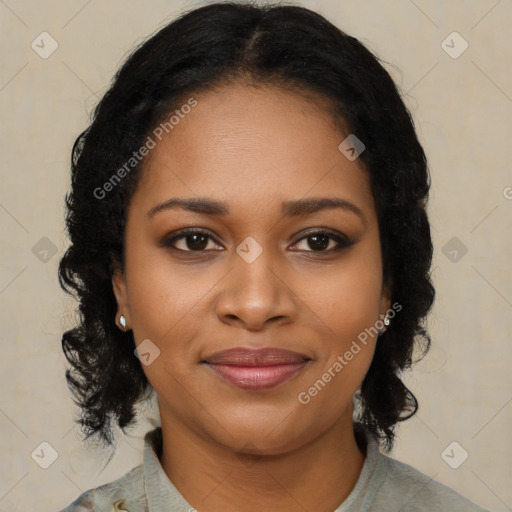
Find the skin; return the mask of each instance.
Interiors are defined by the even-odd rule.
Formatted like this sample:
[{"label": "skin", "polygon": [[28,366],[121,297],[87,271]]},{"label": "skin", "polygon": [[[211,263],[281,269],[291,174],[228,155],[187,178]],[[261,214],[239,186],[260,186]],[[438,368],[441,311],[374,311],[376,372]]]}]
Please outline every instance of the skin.
[{"label": "skin", "polygon": [[[358,447],[353,431],[352,398],[370,366],[377,338],[369,338],[367,345],[306,405],[299,402],[298,394],[307,391],[366,328],[374,325],[390,307],[389,294],[383,282],[379,228],[368,175],[360,160],[349,161],[337,148],[347,135],[336,128],[319,99],[314,103],[301,94],[270,87],[255,88],[237,83],[195,96],[199,104],[151,150],[127,213],[125,267],[112,277],[119,315],[124,315],[138,345],[147,338],[159,348],[161,354],[143,369],[157,394],[162,425],[163,447],[160,460],[165,473],[189,503],[202,512],[233,511],[303,511],[332,512],[351,493],[363,465],[366,449]],[[276,347],[306,354],[311,360],[296,376],[269,390],[242,390],[219,377],[200,361],[214,352],[235,347]],[[282,216],[281,202],[314,197],[340,197],[360,209],[360,215],[347,208],[332,208],[296,216]],[[215,215],[165,208],[150,217],[148,211],[171,198],[191,198],[206,197],[228,203],[229,215]],[[190,237],[174,241],[174,247],[161,245],[180,229],[199,228],[209,234],[199,252]],[[324,229],[334,230],[355,242],[334,252],[337,242],[329,237],[324,248],[306,236]],[[250,264],[235,249],[250,235],[264,251]]]}]

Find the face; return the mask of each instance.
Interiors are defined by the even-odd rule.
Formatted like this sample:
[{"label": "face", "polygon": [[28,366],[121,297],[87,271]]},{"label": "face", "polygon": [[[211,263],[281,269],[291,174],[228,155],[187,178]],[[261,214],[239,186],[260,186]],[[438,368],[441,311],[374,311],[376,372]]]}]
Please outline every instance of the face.
[{"label": "face", "polygon": [[372,333],[356,350],[353,341],[381,318],[390,305],[383,281],[378,224],[368,174],[358,159],[350,161],[337,148],[347,135],[336,129],[325,111],[300,95],[271,88],[253,89],[240,84],[195,96],[198,104],[159,140],[146,158],[143,174],[128,209],[125,238],[126,254],[124,271],[114,274],[113,283],[119,313],[124,315],[144,358],[144,371],[157,394],[162,423],[235,451],[248,444],[257,446],[260,453],[275,454],[295,449],[342,425],[351,424],[353,396],[369,368],[378,338]]}]

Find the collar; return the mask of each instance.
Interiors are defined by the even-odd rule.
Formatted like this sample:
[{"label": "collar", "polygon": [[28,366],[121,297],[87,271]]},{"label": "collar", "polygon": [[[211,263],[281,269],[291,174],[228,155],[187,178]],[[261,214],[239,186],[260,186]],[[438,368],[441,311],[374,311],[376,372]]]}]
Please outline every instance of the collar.
[{"label": "collar", "polygon": [[169,479],[165,473],[160,463],[158,456],[161,450],[162,444],[162,431],[160,426],[146,434],[143,458],[144,480],[149,512],[160,512],[164,510],[173,510],[173,512],[193,512],[195,510],[183,497]]}]

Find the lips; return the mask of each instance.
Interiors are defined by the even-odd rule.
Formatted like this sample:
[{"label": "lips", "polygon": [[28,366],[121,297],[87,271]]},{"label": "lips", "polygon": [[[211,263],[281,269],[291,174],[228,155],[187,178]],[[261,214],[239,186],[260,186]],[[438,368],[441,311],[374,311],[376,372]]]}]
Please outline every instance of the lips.
[{"label": "lips", "polygon": [[248,390],[262,390],[274,387],[281,383],[290,379],[299,373],[311,360],[306,355],[287,350],[271,348],[253,349],[235,348],[212,354],[205,359],[203,363],[218,376],[240,388]]}]

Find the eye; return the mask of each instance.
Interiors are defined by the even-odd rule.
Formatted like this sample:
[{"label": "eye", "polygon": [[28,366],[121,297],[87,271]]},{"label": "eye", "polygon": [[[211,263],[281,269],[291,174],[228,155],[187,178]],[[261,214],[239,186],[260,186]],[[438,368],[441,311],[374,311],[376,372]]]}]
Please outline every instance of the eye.
[{"label": "eye", "polygon": [[[163,241],[163,245],[184,252],[202,252],[213,248],[208,249],[209,241],[213,243],[213,237],[207,232],[199,230],[186,230],[177,235]],[[178,247],[178,241],[180,246],[182,247]]]},{"label": "eye", "polygon": [[303,249],[297,249],[300,250],[305,250],[306,252],[329,253],[346,248],[356,243],[340,233],[335,233],[328,231],[317,231],[309,233],[293,245],[296,246],[302,243],[310,247],[313,250]]}]

